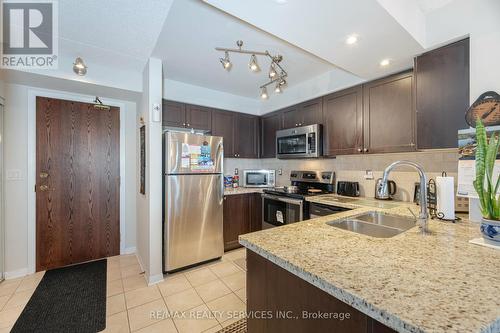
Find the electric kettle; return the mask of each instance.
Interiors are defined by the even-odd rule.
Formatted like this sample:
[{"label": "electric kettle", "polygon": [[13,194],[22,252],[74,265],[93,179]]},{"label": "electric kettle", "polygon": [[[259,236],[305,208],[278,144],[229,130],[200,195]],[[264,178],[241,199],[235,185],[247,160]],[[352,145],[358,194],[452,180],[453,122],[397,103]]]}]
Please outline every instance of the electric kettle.
[{"label": "electric kettle", "polygon": [[380,179],[377,179],[375,187],[375,198],[381,200],[391,200],[393,195],[396,193],[397,187],[395,182],[391,180],[388,180],[387,182],[389,197],[387,198],[380,198],[378,195],[378,188],[381,186],[382,182],[382,178],[378,178]]}]

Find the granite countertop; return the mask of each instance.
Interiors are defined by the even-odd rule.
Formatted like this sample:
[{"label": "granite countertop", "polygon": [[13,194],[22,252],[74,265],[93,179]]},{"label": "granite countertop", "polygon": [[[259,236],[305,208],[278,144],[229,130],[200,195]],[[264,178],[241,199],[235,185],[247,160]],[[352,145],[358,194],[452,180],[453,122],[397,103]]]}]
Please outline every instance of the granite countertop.
[{"label": "granite countertop", "polygon": [[239,187],[237,188],[224,188],[224,195],[235,195],[239,194],[256,193],[262,193],[262,188],[251,188]]},{"label": "granite countertop", "polygon": [[[408,208],[418,214],[419,207],[409,203],[381,201],[363,198],[344,203],[334,199],[340,197],[333,195],[320,195],[306,200],[354,209],[349,211],[240,236],[240,243],[244,246],[380,322],[400,332],[500,332],[500,251],[467,243],[471,239],[480,237],[479,226],[466,220],[457,223],[429,220],[430,235],[422,235],[417,226],[392,238],[375,238],[339,229],[325,224],[325,222],[343,218],[364,212],[376,210],[398,215],[411,216]],[[377,202],[388,206],[381,208],[375,207]]]}]

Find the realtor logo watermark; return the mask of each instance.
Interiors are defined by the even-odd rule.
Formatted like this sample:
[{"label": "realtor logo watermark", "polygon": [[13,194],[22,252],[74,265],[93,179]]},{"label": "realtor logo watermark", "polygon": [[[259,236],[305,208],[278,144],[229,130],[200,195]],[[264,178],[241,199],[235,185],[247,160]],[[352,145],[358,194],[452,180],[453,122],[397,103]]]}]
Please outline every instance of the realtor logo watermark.
[{"label": "realtor logo watermark", "polygon": [[33,0],[29,2],[16,0],[4,0],[2,4],[2,39],[1,60],[0,67],[4,68],[21,69],[56,69],[58,65],[58,38],[57,40],[58,20],[57,1],[39,0]]}]

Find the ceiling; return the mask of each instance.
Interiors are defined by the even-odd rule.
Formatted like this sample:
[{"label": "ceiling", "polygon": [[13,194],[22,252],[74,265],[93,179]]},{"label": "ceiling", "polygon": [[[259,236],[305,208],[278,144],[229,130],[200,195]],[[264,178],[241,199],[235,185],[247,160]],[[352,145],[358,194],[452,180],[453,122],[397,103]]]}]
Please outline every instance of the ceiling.
[{"label": "ceiling", "polygon": [[[282,1],[268,0],[234,0],[230,1],[220,0],[203,0],[220,9],[280,38],[352,73],[365,79],[371,79],[383,76],[389,73],[406,69],[412,66],[413,56],[422,52],[424,48],[397,21],[377,0],[317,0],[313,1],[293,0]],[[346,45],[345,40],[352,33],[358,35],[358,43],[352,46]],[[380,61],[385,58],[391,59],[392,65],[385,67],[380,67]]]},{"label": "ceiling", "polygon": [[224,52],[216,51],[215,47],[236,48],[236,40],[244,40],[243,48],[258,51],[268,50],[272,54],[282,54],[284,59],[282,65],[289,74],[288,81],[289,87],[335,68],[332,64],[282,40],[271,35],[198,0],[174,0],[152,55],[163,60],[164,70],[164,76],[169,79],[188,83],[247,97],[259,98],[259,86],[270,80],[267,77],[271,59],[258,55],[258,62],[261,68],[259,73],[252,73],[248,67],[250,56],[243,54],[230,54],[230,58],[233,65],[230,71],[224,70],[218,59],[224,56]]}]

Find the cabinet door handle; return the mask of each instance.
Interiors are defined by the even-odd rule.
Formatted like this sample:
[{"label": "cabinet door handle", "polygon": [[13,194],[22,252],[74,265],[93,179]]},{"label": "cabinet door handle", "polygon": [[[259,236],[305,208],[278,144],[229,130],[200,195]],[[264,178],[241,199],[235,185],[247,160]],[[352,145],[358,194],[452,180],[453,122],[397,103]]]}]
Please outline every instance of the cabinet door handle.
[{"label": "cabinet door handle", "polygon": [[358,152],[362,152],[362,149],[360,148],[357,149]]},{"label": "cabinet door handle", "polygon": [[186,126],[186,123],[183,123],[183,126]]},{"label": "cabinet door handle", "polygon": [[296,122],[295,126],[297,127],[298,125]]},{"label": "cabinet door handle", "polygon": [[190,125],[191,124],[187,123],[187,127],[190,127]]},{"label": "cabinet door handle", "polygon": [[364,148],[363,150],[364,152],[368,152],[368,148]]}]

